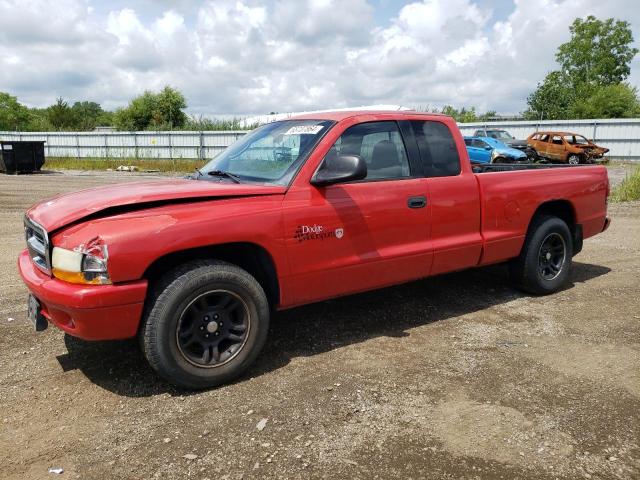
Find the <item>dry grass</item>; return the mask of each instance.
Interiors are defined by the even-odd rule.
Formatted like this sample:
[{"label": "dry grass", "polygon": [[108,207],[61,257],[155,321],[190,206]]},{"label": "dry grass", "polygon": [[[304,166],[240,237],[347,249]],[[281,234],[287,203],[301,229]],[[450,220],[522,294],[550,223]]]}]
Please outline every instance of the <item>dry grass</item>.
[{"label": "dry grass", "polygon": [[123,165],[128,166],[137,166],[141,172],[148,170],[163,172],[192,172],[196,168],[202,167],[206,162],[201,160],[189,159],[144,159],[122,158],[115,159],[111,158],[82,158],[48,157],[45,162],[44,169],[81,170],[102,170],[115,169],[119,166]]},{"label": "dry grass", "polygon": [[612,201],[623,202],[636,200],[640,200],[640,167],[635,167],[631,173],[624,179],[622,183],[615,188],[612,194]]}]

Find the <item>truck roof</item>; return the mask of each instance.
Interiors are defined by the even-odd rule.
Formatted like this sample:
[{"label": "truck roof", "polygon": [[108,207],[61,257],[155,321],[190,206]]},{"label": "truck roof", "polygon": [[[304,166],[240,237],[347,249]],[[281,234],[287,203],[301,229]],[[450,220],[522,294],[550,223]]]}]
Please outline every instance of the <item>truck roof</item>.
[{"label": "truck roof", "polygon": [[289,118],[293,120],[302,119],[327,120],[338,121],[357,116],[379,116],[387,118],[389,117],[410,116],[410,117],[423,116],[427,118],[432,117],[448,117],[442,114],[420,112],[409,110],[396,111],[382,110],[353,110],[351,111],[328,111],[296,115]]}]

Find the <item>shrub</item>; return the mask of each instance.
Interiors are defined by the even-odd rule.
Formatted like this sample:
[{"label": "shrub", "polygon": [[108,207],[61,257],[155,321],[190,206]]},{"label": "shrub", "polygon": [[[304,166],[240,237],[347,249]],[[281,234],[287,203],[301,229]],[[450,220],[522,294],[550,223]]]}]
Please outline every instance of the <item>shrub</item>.
[{"label": "shrub", "polygon": [[627,176],[621,184],[614,189],[612,196],[612,201],[623,202],[636,200],[640,200],[640,167],[635,167],[631,174]]}]

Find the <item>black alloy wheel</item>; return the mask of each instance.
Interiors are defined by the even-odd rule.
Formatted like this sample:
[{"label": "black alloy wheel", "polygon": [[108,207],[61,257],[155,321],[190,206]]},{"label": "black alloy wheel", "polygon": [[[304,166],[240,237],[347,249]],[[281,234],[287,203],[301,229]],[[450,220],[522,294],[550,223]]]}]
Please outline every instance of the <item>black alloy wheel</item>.
[{"label": "black alloy wheel", "polygon": [[176,333],[176,338],[179,351],[187,361],[199,367],[212,368],[222,365],[234,358],[246,342],[251,326],[251,316],[248,306],[237,294],[227,290],[214,290],[204,293],[197,297],[185,308],[178,322]]},{"label": "black alloy wheel", "polygon": [[566,245],[564,239],[560,234],[554,232],[547,235],[540,246],[538,258],[538,270],[541,278],[548,281],[557,278],[561,271],[566,260]]}]

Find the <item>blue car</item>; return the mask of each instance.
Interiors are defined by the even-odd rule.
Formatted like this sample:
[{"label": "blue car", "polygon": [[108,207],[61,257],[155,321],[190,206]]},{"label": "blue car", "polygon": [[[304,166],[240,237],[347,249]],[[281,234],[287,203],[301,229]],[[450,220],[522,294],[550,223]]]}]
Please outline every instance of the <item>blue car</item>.
[{"label": "blue car", "polygon": [[500,163],[511,163],[525,161],[527,160],[527,154],[520,150],[513,148],[494,138],[488,137],[464,137],[464,139],[471,163],[479,164]]}]

